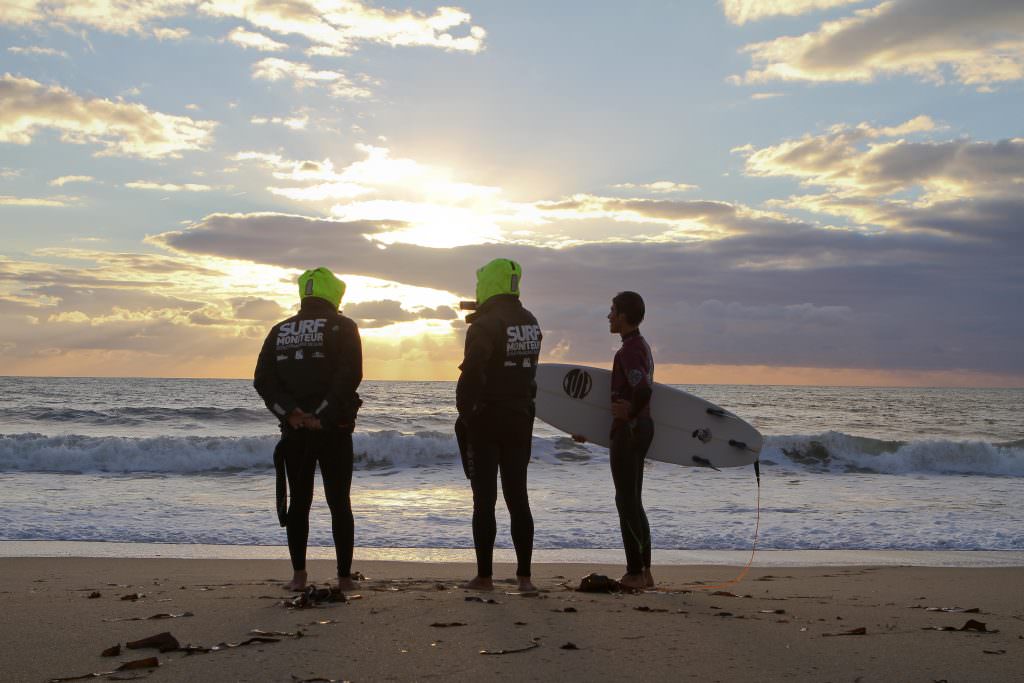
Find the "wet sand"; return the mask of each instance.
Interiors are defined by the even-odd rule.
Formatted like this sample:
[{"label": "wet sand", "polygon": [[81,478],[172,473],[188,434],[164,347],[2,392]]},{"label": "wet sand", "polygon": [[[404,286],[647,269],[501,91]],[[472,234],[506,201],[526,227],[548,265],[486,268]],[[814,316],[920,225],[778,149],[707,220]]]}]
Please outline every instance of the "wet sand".
[{"label": "wet sand", "polygon": [[[572,591],[591,570],[617,577],[621,567],[546,563],[535,567],[536,596],[521,596],[500,579],[511,576],[510,565],[496,566],[497,591],[477,594],[455,587],[472,574],[471,564],[359,561],[354,568],[367,577],[350,601],[300,609],[285,606],[293,596],[281,588],[290,574],[288,563],[276,560],[5,558],[0,560],[0,677],[6,681],[40,681],[111,671],[126,663],[156,656],[159,667],[123,671],[107,678],[210,681],[381,680],[619,680],[772,681],[1018,681],[1024,670],[1024,568],[828,567],[754,568],[741,583],[717,589],[701,589],[736,577],[739,568],[718,566],[655,567],[659,590],[635,594],[592,594]],[[151,648],[127,649],[125,644],[164,632],[172,633],[181,649],[163,652]],[[311,580],[321,586],[329,578],[333,563],[317,560],[310,565]],[[241,644],[255,635],[266,640],[203,652],[219,645]],[[121,654],[104,658],[100,653],[118,644]]]}]

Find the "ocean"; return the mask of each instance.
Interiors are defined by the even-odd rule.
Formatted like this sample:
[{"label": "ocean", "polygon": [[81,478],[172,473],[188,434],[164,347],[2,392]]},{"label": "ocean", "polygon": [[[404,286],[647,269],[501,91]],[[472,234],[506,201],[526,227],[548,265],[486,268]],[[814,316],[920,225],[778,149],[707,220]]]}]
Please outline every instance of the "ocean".
[{"label": "ocean", "polygon": [[[649,462],[645,471],[644,498],[653,533],[656,559],[683,551],[750,551],[760,509],[758,547],[766,550],[835,551],[1024,551],[1024,390],[744,386],[679,386],[718,404],[754,424],[767,437],[761,456],[760,502],[752,466],[719,471]],[[246,380],[58,378],[4,377],[0,379],[0,520],[0,542],[163,544],[178,548],[216,548],[283,556],[284,531],[275,521],[272,458],[277,423]],[[461,469],[453,436],[454,382],[367,382],[360,387],[364,402],[355,436],[356,463],[352,491],[358,553],[411,558],[470,558],[471,538],[471,493]],[[539,558],[619,557],[621,545],[606,449],[577,443],[538,420],[535,426],[529,484]],[[319,482],[311,520],[310,546],[331,545],[329,517]],[[499,497],[497,547],[509,549],[508,519]],[[324,547],[311,555],[330,557]]]}]

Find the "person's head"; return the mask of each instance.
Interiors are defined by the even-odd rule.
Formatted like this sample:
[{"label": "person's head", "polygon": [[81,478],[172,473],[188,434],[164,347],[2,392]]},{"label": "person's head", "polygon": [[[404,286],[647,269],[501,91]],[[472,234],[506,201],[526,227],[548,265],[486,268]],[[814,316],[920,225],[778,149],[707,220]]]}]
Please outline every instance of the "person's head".
[{"label": "person's head", "polygon": [[476,299],[477,306],[481,306],[488,300],[496,295],[509,294],[518,297],[520,293],[520,284],[522,276],[522,267],[516,262],[509,259],[494,259],[477,270]]},{"label": "person's head", "polygon": [[645,317],[645,307],[643,299],[638,293],[631,291],[625,291],[619,293],[613,298],[609,313],[607,317],[610,325],[610,332],[622,334],[630,332],[638,327]]},{"label": "person's head", "polygon": [[304,300],[309,297],[315,297],[326,301],[332,304],[337,309],[346,290],[346,284],[325,267],[319,267],[314,269],[305,271],[298,279],[300,299]]}]

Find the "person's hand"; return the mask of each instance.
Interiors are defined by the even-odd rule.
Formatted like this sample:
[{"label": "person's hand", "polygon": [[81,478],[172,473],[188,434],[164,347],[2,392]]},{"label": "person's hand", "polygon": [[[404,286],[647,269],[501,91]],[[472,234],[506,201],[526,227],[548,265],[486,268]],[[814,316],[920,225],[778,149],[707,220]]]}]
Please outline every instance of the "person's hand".
[{"label": "person's hand", "polygon": [[619,399],[612,403],[611,408],[613,417],[618,420],[630,420],[629,410],[631,406],[630,402],[625,400]]},{"label": "person's hand", "polygon": [[312,416],[299,408],[296,408],[285,418],[290,428],[295,429],[299,429],[305,427],[305,421]]},{"label": "person's hand", "polygon": [[587,443],[587,439],[584,435],[578,434],[572,434],[571,437],[575,442],[582,444]]},{"label": "person's hand", "polygon": [[303,419],[302,426],[304,428],[314,430],[320,430],[322,427],[320,419],[312,415],[308,415]]}]

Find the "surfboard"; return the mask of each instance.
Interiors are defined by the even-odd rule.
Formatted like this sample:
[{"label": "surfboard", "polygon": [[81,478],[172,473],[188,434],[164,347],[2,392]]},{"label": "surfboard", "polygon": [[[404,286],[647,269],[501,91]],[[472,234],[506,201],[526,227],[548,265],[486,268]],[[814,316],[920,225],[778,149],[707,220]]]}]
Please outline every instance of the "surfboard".
[{"label": "surfboard", "polygon": [[[757,461],[763,444],[763,437],[755,428],[731,412],[689,393],[666,385],[655,383],[651,400],[651,413],[655,434],[647,457],[659,461],[687,466],[700,466],[717,468],[749,465]],[[557,429],[586,437],[589,442],[606,447],[610,445],[610,429],[612,422],[610,406],[611,372],[604,369],[578,365],[543,363],[537,366],[536,380],[538,389],[536,400],[537,417]]]}]

